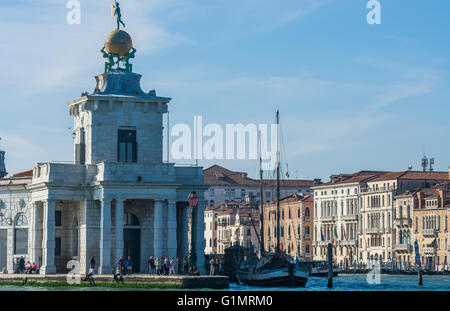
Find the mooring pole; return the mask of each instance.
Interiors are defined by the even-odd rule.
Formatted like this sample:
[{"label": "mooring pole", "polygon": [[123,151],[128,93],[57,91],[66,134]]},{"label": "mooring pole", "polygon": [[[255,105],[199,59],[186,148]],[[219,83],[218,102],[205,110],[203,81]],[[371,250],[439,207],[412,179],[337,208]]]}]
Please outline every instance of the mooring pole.
[{"label": "mooring pole", "polygon": [[419,286],[423,286],[423,273],[421,267],[419,267],[418,270],[418,284]]},{"label": "mooring pole", "polygon": [[328,283],[327,287],[330,288],[334,287],[333,286],[333,257],[332,244],[330,243],[328,243],[328,250],[327,248],[328,254]]}]

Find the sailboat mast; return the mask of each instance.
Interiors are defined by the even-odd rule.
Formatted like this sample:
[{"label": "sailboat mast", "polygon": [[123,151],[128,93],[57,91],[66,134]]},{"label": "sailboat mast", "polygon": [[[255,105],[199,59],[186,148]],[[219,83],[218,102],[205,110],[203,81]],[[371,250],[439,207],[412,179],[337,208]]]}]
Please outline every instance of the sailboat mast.
[{"label": "sailboat mast", "polygon": [[278,254],[280,250],[280,166],[279,145],[279,113],[278,109],[276,114],[277,130],[277,159],[276,163],[277,167],[276,166],[277,174],[276,192],[277,200],[277,245],[276,250]]},{"label": "sailboat mast", "polygon": [[264,240],[264,209],[263,190],[264,192],[263,183],[263,176],[262,159],[262,155],[261,150],[262,152],[261,141],[261,133],[260,130],[258,134],[259,136],[259,148],[260,180],[260,208],[259,212],[260,216],[260,238],[261,236],[260,254],[261,258],[265,251]]}]

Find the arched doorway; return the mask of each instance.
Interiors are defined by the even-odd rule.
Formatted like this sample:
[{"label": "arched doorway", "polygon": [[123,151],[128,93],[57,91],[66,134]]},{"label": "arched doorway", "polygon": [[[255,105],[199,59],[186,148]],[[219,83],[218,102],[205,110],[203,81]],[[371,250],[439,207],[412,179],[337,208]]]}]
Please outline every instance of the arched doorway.
[{"label": "arched doorway", "polygon": [[124,219],[124,254],[126,260],[130,255],[133,262],[132,268],[133,272],[140,272],[140,228],[140,224],[137,216],[131,213],[126,213]]}]

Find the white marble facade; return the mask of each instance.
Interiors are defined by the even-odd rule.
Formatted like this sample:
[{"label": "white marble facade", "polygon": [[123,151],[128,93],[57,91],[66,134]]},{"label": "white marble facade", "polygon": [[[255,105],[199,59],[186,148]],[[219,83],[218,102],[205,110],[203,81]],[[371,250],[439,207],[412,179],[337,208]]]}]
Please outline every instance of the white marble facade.
[{"label": "white marble facade", "polygon": [[[97,86],[94,92],[68,103],[70,113],[74,118],[74,163],[37,163],[25,186],[19,186],[12,190],[0,183],[0,200],[13,219],[22,212],[28,220],[28,248],[25,254],[14,254],[14,222],[1,227],[7,229],[7,272],[13,272],[13,258],[22,256],[39,265],[41,274],[64,273],[68,271],[67,263],[72,260],[80,261],[80,274],[87,273],[90,257],[95,256],[97,273],[110,274],[120,256],[130,254],[139,272],[148,272],[147,261],[149,256],[165,256],[183,257],[188,255],[188,208],[187,197],[193,189],[200,195],[208,188],[204,186],[202,167],[180,167],[162,161],[162,119],[171,98],[157,97],[155,92],[144,93],[140,86],[140,75],[122,71],[114,71],[96,76]],[[204,272],[204,210],[206,203],[201,196],[197,210],[196,235],[198,268]]]}]

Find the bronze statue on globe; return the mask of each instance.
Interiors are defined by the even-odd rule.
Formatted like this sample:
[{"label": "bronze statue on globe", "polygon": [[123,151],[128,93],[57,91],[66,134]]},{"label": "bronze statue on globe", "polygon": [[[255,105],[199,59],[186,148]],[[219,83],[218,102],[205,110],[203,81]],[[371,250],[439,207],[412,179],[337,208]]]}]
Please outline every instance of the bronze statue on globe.
[{"label": "bronze statue on globe", "polygon": [[[105,62],[105,72],[109,72],[113,70],[120,70],[130,72],[132,72],[132,65],[129,63],[130,59],[134,58],[136,51],[133,47],[131,36],[125,31],[120,29],[121,24],[126,27],[121,18],[121,13],[119,4],[116,0],[112,7],[114,10],[114,15],[117,19],[117,29],[110,32],[105,41],[104,46],[101,51],[103,57],[107,59],[107,62]],[[123,63],[124,68],[120,67],[120,63]],[[117,65],[117,68],[113,68],[114,65]]]},{"label": "bronze statue on globe", "polygon": [[120,29],[120,24],[122,24],[125,29],[125,24],[123,22],[121,18],[121,12],[119,4],[116,0],[114,4],[113,3],[114,15],[112,16],[117,16],[117,29]]}]

